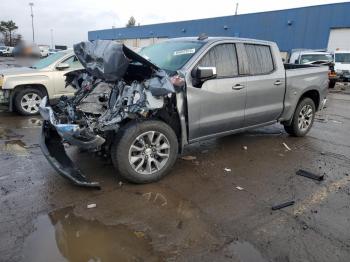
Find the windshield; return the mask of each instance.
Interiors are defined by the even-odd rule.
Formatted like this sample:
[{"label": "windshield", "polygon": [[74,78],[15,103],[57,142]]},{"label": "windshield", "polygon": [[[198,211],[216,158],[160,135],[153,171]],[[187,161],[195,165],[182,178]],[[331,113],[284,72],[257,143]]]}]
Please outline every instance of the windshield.
[{"label": "windshield", "polygon": [[339,63],[350,64],[350,53],[336,53],[335,56],[335,62]]},{"label": "windshield", "polygon": [[37,69],[42,69],[54,63],[61,58],[67,54],[67,52],[60,52],[50,55],[46,58],[42,59],[33,65],[32,68]]},{"label": "windshield", "polygon": [[302,55],[301,58],[301,64],[304,64],[317,61],[327,61],[331,62],[333,60],[332,55],[328,54],[310,54],[308,55]]},{"label": "windshield", "polygon": [[163,43],[155,44],[144,48],[138,53],[142,56],[162,69],[171,71],[175,71],[183,67],[185,64],[204,44],[203,42],[193,41],[168,41]]},{"label": "windshield", "polygon": [[0,46],[0,50],[5,50],[6,48],[6,46]]}]

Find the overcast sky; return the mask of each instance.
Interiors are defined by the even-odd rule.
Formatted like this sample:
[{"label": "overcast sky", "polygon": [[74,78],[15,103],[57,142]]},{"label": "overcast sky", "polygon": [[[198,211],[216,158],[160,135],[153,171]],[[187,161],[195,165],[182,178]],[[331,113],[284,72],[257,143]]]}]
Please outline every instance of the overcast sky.
[{"label": "overcast sky", "polygon": [[140,25],[185,20],[230,15],[234,14],[236,2],[240,3],[239,4],[238,14],[284,9],[306,6],[341,2],[345,1],[327,0],[227,0],[203,1],[180,0],[174,1],[158,0],[14,0],[10,1],[0,0],[0,20],[13,20],[19,26],[18,33],[22,34],[24,39],[30,41],[32,37],[31,25],[30,8],[28,3],[31,1],[34,3],[34,15],[35,39],[38,44],[50,44],[50,29],[53,29],[54,43],[71,45],[77,42],[82,41],[87,39],[87,32],[90,30],[111,28],[112,26],[119,27],[124,27],[130,16],[134,16],[137,21]]}]

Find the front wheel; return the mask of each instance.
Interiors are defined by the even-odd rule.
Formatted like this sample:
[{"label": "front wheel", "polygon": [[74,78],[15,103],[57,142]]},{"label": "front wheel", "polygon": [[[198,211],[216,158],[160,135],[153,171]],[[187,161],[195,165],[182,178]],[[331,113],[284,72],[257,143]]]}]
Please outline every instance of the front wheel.
[{"label": "front wheel", "polygon": [[137,122],[130,124],[120,131],[112,147],[111,152],[112,161],[119,174],[128,181],[135,183],[148,183],[156,181],[160,179],[167,174],[175,162],[177,157],[178,147],[178,142],[177,137],[172,128],[165,123],[160,121],[150,120],[151,121]]},{"label": "front wheel", "polygon": [[316,109],[315,104],[313,100],[309,98],[304,98],[298,104],[293,117],[292,121],[290,125],[285,124],[283,128],[287,131],[286,132],[293,136],[301,137],[306,135],[312,127],[314,120]]},{"label": "front wheel", "polygon": [[14,102],[16,109],[20,114],[25,115],[35,115],[39,113],[39,106],[44,95],[40,90],[33,88],[28,87],[23,89],[16,94]]}]

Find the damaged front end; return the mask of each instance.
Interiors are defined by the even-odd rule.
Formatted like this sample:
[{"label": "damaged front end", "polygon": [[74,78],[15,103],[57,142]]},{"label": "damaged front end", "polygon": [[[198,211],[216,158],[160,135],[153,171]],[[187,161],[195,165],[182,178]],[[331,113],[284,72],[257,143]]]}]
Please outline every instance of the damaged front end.
[{"label": "damaged front end", "polygon": [[40,112],[44,120],[42,132],[41,148],[45,156],[58,173],[79,186],[99,188],[99,184],[88,180],[74,164],[66,153],[64,144],[75,145],[82,149],[93,152],[101,152],[103,156],[108,154],[112,139],[121,127],[129,121],[135,119],[150,119],[160,110],[164,108],[174,99],[175,88],[167,74],[152,63],[121,44],[111,41],[98,40],[94,42],[83,42],[74,46],[75,54],[85,69],[71,72],[66,74],[66,85],[70,85],[77,90],[73,97],[62,96],[56,105],[51,107],[48,103],[47,97],[43,99],[40,106]]}]

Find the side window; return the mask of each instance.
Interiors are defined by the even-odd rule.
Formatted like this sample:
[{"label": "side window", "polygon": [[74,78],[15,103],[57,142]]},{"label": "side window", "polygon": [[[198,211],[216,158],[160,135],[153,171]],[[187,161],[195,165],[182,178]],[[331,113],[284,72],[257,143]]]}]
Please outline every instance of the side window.
[{"label": "side window", "polygon": [[66,59],[67,60],[62,61],[62,63],[66,63],[70,65],[70,68],[77,68],[82,65],[80,63],[76,56],[72,56]]},{"label": "side window", "polygon": [[273,71],[274,69],[274,64],[270,48],[269,46],[261,45],[249,44],[245,44],[245,47],[249,64],[250,74],[256,75],[259,74],[267,74]]},{"label": "side window", "polygon": [[199,62],[197,66],[210,67],[216,67],[217,71],[217,78],[224,77],[231,77],[238,76],[238,64],[235,45],[233,44],[221,44],[211,48]]}]

